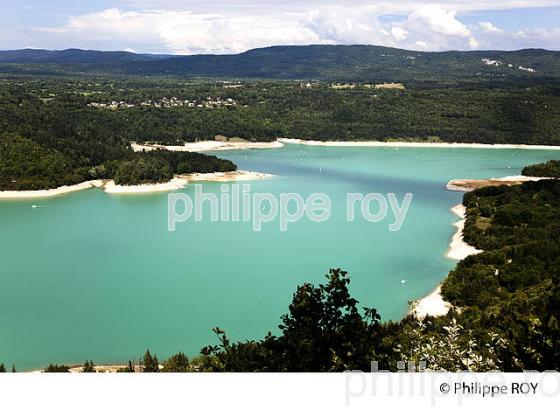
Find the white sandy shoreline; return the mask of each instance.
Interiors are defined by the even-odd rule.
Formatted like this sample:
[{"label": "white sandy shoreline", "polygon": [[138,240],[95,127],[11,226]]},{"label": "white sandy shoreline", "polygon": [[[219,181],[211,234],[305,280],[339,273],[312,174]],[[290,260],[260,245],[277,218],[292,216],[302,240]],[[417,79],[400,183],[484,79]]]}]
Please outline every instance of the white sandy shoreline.
[{"label": "white sandy shoreline", "polygon": [[111,194],[140,194],[162,192],[172,191],[182,189],[186,184],[184,181],[178,178],[174,178],[166,183],[133,185],[130,186],[118,185],[112,180],[108,181],[103,188],[106,193]]},{"label": "white sandy shoreline", "polygon": [[[453,224],[457,229],[453,236],[446,255],[449,258],[459,261],[464,259],[468,256],[483,252],[466,243],[463,238],[463,233],[466,217],[466,208],[461,203],[451,208],[452,212],[461,219]],[[452,306],[449,302],[444,301],[441,292],[441,284],[429,294],[416,302],[416,306],[412,309],[411,313],[418,318],[421,319],[428,315],[433,316],[442,316],[446,314]]]},{"label": "white sandy shoreline", "polygon": [[459,261],[462,260],[471,255],[477,254],[483,252],[466,243],[463,238],[463,234],[466,218],[466,209],[464,205],[458,204],[450,210],[461,219],[453,225],[458,229],[453,236],[446,256],[451,259]]},{"label": "white sandy shoreline", "polygon": [[242,141],[238,142],[226,141],[217,141],[207,140],[205,141],[199,141],[176,146],[169,146],[158,144],[141,144],[133,142],[131,144],[131,148],[136,152],[143,152],[152,151],[160,149],[169,151],[188,152],[198,152],[221,151],[232,150],[255,149],[266,149],[283,147],[284,144],[279,141],[265,142],[254,142]]},{"label": "white sandy shoreline", "polygon": [[62,195],[87,189],[96,188],[102,189],[109,194],[144,194],[173,191],[184,188],[190,182],[226,182],[259,180],[272,177],[273,175],[259,172],[245,171],[232,171],[234,172],[197,173],[182,175],[177,175],[167,183],[132,185],[133,186],[116,185],[113,180],[93,180],[70,186],[64,186],[53,189],[32,191],[0,191],[0,200],[7,199],[35,199],[48,198]]},{"label": "white sandy shoreline", "polygon": [[92,180],[69,186],[63,186],[52,189],[28,191],[0,191],[0,199],[18,199],[47,198],[66,194],[86,189],[95,188],[102,188],[106,182],[102,180]]},{"label": "white sandy shoreline", "polygon": [[252,149],[263,149],[280,148],[287,144],[294,144],[311,146],[334,147],[384,147],[407,148],[466,148],[489,149],[515,149],[538,150],[560,150],[560,146],[542,145],[510,144],[457,143],[439,142],[416,142],[394,141],[328,141],[306,140],[294,138],[279,138],[275,141],[269,142],[229,141],[219,141],[209,140],[186,143],[184,145],[170,146],[159,144],[138,143],[132,142],[131,147],[136,152],[157,150],[159,149],[171,151],[198,152],[203,152]]},{"label": "white sandy shoreline", "polygon": [[489,149],[520,149],[543,150],[560,150],[560,146],[540,145],[512,144],[493,144],[471,143],[425,142],[383,141],[324,141],[306,140],[290,138],[279,138],[278,141],[284,144],[297,144],[313,146],[338,147],[372,147],[427,148],[466,148]]},{"label": "white sandy shoreline", "polygon": [[[529,177],[520,175],[492,178],[483,180],[467,179],[456,179],[448,182],[446,189],[451,191],[470,192],[478,188],[486,186],[515,185],[530,181],[537,181],[545,179],[552,179],[545,177]],[[463,238],[463,233],[466,216],[466,209],[461,203],[451,208],[452,212],[461,219],[453,224],[457,229],[453,236],[446,255],[448,258],[460,261],[471,255],[481,253],[482,251],[466,243]],[[411,313],[420,319],[427,315],[434,316],[441,316],[446,314],[451,307],[451,304],[443,300],[441,293],[441,284],[438,287],[425,297],[417,301],[417,304]]]}]

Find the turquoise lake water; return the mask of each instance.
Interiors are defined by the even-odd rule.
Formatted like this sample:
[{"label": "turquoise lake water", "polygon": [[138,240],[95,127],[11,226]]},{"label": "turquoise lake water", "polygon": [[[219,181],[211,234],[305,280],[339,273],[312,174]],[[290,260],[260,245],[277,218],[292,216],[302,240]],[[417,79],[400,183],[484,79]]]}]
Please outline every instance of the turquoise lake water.
[{"label": "turquoise lake water", "polygon": [[[316,223],[305,220],[290,225],[287,232],[280,232],[277,222],[265,224],[261,232],[253,232],[251,223],[192,221],[178,225],[176,232],[167,231],[167,193],[119,197],[94,189],[55,198],[0,202],[0,361],[21,369],[37,368],[52,362],[74,364],[90,359],[98,363],[120,363],[140,356],[148,347],[162,359],[179,350],[195,356],[202,346],[217,342],[210,328],[220,326],[235,340],[260,338],[270,330],[275,332],[297,286],[305,282],[320,283],[330,267],[340,267],[351,272],[351,294],[365,306],[378,308],[383,320],[398,320],[407,312],[407,301],[427,295],[456,263],[445,257],[456,219],[448,209],[461,201],[462,194],[443,189],[448,180],[456,178],[487,178],[518,174],[524,165],[560,157],[558,151],[449,148],[342,148],[289,145],[281,149],[221,152],[218,156],[235,161],[241,169],[272,173],[276,178],[251,182],[251,192],[296,192],[305,196],[322,191],[332,199],[332,214],[328,222]],[[407,191],[415,195],[401,231],[389,232],[390,212],[387,221],[372,223],[361,220],[346,222],[346,196],[347,192],[394,192],[400,202]],[[221,183],[203,183],[204,191],[219,193]],[[182,191],[192,194],[195,189],[191,184]]]}]

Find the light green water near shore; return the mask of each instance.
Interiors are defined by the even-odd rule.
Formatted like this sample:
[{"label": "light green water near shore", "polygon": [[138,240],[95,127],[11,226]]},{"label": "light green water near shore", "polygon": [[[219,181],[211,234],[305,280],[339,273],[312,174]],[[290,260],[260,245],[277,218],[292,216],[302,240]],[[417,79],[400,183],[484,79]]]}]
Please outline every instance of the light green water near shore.
[{"label": "light green water near shore", "polygon": [[[445,257],[455,218],[448,209],[460,201],[462,194],[446,191],[444,185],[452,178],[485,178],[519,174],[524,165],[560,157],[558,152],[534,150],[445,148],[341,148],[292,145],[280,149],[222,152],[218,155],[235,161],[240,169],[267,172],[277,175],[274,179],[251,182],[252,192],[295,192],[305,195],[322,191],[332,198],[332,215],[326,223],[315,223],[305,220],[289,226],[288,232],[280,232],[277,221],[264,225],[262,232],[253,232],[250,222],[186,222],[173,233],[167,231],[167,194],[112,196],[95,189],[56,198],[0,202],[0,361],[24,370],[52,363],[80,363],[89,358],[98,363],[125,362],[142,354],[148,347],[162,358],[180,350],[195,356],[203,345],[216,343],[210,328],[220,325],[235,341],[262,337],[269,330],[276,331],[280,316],[285,313],[296,286],[305,282],[320,283],[330,267],[340,267],[351,272],[351,293],[365,306],[378,308],[384,320],[401,318],[407,312],[407,301],[427,295],[456,263]],[[415,195],[401,231],[389,232],[390,219],[380,223],[346,222],[346,192],[394,192],[400,200],[407,191]],[[204,183],[204,191],[220,193],[220,183]],[[193,194],[194,187],[189,185],[182,191]]]}]

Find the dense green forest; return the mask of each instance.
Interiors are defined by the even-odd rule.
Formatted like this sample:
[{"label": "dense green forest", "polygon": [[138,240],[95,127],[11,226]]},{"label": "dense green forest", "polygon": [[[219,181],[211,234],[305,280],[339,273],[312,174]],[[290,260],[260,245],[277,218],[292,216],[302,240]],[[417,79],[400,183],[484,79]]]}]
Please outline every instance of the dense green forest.
[{"label": "dense green forest", "polygon": [[[377,361],[380,369],[396,371],[397,361],[424,361],[428,369],[454,371],[481,371],[560,370],[560,179],[551,179],[514,186],[486,187],[464,195],[463,203],[468,210],[464,233],[465,241],[485,252],[470,256],[460,262],[443,283],[442,295],[455,306],[446,316],[419,320],[410,315],[399,322],[382,322],[380,314],[375,309],[363,307],[349,294],[350,275],[341,269],[331,269],[324,284],[315,285],[307,283],[298,287],[275,335],[270,333],[260,340],[232,342],[223,329],[214,328],[219,344],[202,348],[201,355],[190,360],[181,352],[160,363],[149,351],[133,366],[132,361],[121,371],[231,371],[317,371],[370,370],[371,361]],[[68,371],[64,366],[52,365],[46,371]],[[86,362],[83,369],[91,368],[92,362]]]},{"label": "dense green forest", "polygon": [[[0,102],[3,132],[17,132],[26,137],[45,140],[56,136],[60,139],[77,139],[72,144],[90,145],[88,154],[112,158],[131,141],[156,141],[172,144],[199,139],[213,139],[216,135],[266,141],[281,137],[326,140],[338,139],[343,140],[432,139],[453,142],[560,144],[560,88],[544,87],[489,89],[411,89],[399,90],[367,88],[360,86],[350,89],[333,89],[329,83],[320,83],[307,88],[298,82],[251,82],[236,84],[217,82],[193,82],[163,79],[159,82],[103,80],[61,81],[51,80],[24,80],[0,82]],[[236,105],[206,108],[178,106],[161,107],[141,104],[174,98],[180,101],[196,101],[197,105],[209,101],[232,99]],[[118,108],[93,108],[90,103],[108,104],[114,101],[120,104]],[[61,142],[56,148],[65,148],[66,144]]]},{"label": "dense green forest", "polygon": [[73,184],[93,179],[113,179],[121,185],[167,181],[176,173],[227,171],[234,171],[237,167],[230,161],[198,153],[157,151],[146,153],[134,153],[130,147],[130,142],[139,124],[131,125],[133,119],[122,116],[118,113],[104,112],[88,107],[83,102],[75,102],[75,84],[59,83],[49,83],[47,94],[63,91],[57,98],[46,99],[36,95],[37,90],[30,89],[36,83],[15,85],[2,82],[0,86],[0,190],[31,190],[44,189]]},{"label": "dense green forest", "polygon": [[27,50],[0,51],[0,73],[36,75],[78,75],[89,74],[119,76],[174,76],[184,78],[243,78],[276,80],[283,79],[338,81],[393,81],[437,85],[451,85],[459,83],[522,84],[528,85],[560,80],[560,52],[537,49],[530,49],[515,51],[471,51],[421,52],[387,47],[363,45],[311,45],[307,46],[281,46],[256,49],[235,55],[203,55],[181,56],[137,54],[125,52],[106,52],[72,49],[59,51]]},{"label": "dense green forest", "polygon": [[173,173],[233,170],[233,164],[212,158],[181,153],[171,159],[167,153],[159,152],[145,158],[130,149],[130,141],[174,144],[205,139],[213,139],[218,135],[256,141],[269,141],[281,137],[321,140],[406,140],[491,143],[560,144],[560,87],[549,86],[489,88],[483,87],[376,89],[369,84],[355,83],[349,88],[335,88],[329,83],[306,84],[291,81],[207,82],[172,79],[62,78],[0,78],[0,190],[51,188],[95,178],[116,178],[124,183],[167,180]]},{"label": "dense green forest", "polygon": [[560,289],[560,180],[544,180],[511,187],[487,187],[465,195],[463,202],[467,209],[467,218],[464,234],[465,240],[476,247],[486,250],[481,254],[472,256],[459,263],[456,269],[451,272],[442,289],[443,295],[451,302],[462,309],[462,320],[468,328],[475,329],[483,337],[485,332],[491,331],[501,335],[508,341],[506,356],[503,361],[505,370],[527,369],[539,370],[560,368],[560,329],[559,325]]},{"label": "dense green forest", "polygon": [[560,160],[551,160],[543,164],[538,164],[532,165],[525,167],[522,171],[522,175],[536,177],[551,177],[560,178]]}]

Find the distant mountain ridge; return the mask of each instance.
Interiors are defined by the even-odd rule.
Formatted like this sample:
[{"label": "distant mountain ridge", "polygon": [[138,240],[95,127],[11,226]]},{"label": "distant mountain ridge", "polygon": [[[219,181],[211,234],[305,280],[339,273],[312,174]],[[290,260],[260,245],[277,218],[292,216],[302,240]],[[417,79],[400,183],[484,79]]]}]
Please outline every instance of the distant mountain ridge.
[{"label": "distant mountain ridge", "polygon": [[250,50],[243,53],[231,55],[202,55],[180,56],[149,54],[139,54],[123,51],[100,51],[73,49],[57,51],[26,49],[22,50],[0,51],[0,72],[14,74],[36,73],[49,74],[74,73],[136,75],[169,75],[189,77],[225,78],[302,79],[354,81],[438,81],[514,79],[549,79],[560,81],[560,52],[540,49],[529,49],[514,51],[468,51],[420,52],[380,46],[358,45],[311,45],[307,46],[277,46]]},{"label": "distant mountain ridge", "polygon": [[172,57],[169,55],[147,54],[138,54],[126,51],[101,51],[76,49],[54,50],[32,49],[14,50],[0,51],[0,63],[33,64],[93,64],[112,63],[116,64],[139,61],[152,61],[158,59]]}]

